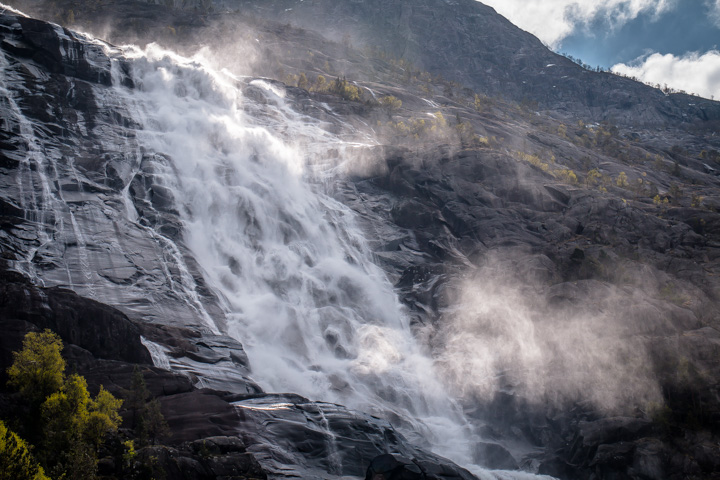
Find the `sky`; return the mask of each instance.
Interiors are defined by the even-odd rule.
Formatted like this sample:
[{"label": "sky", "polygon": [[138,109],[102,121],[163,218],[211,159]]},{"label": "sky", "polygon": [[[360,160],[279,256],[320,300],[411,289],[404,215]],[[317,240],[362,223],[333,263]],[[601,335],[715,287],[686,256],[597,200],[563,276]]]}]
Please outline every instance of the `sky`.
[{"label": "sky", "polygon": [[633,76],[647,83],[669,87],[720,100],[720,0],[481,0],[520,27],[534,34],[556,52],[568,54],[594,67],[600,66],[618,73]]}]

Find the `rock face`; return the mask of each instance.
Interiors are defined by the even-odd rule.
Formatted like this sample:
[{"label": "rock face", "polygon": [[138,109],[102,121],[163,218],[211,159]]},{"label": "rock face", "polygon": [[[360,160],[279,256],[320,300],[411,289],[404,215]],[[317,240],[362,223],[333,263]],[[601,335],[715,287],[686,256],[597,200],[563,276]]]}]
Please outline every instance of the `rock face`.
[{"label": "rock face", "polygon": [[[158,159],[143,157],[134,138],[136,125],[127,109],[111,91],[111,59],[103,46],[55,25],[23,17],[3,16],[3,85],[7,92],[4,114],[7,126],[3,131],[2,215],[8,234],[3,239],[3,257],[19,270],[40,284],[62,286],[90,298],[99,298],[145,324],[181,325],[190,331],[209,333],[207,340],[198,334],[191,345],[174,353],[182,359],[187,352],[191,371],[222,361],[233,366],[224,382],[236,381],[238,391],[248,391],[247,366],[242,346],[228,338],[222,355],[197,353],[217,342],[211,318],[222,319],[216,296],[207,289],[192,257],[179,239],[180,223],[167,198],[167,190],[152,178]],[[115,70],[120,86],[133,87],[126,64],[119,60]],[[64,296],[51,295],[48,301],[53,309],[64,309]],[[139,222],[125,214],[130,209],[140,215]],[[103,317],[99,306],[87,315]],[[107,336],[108,348],[124,348],[109,341],[112,336]],[[50,327],[75,329],[74,325],[46,325]],[[154,340],[157,335],[150,333],[147,338]]]},{"label": "rock face", "polygon": [[[610,121],[627,125],[662,125],[683,122],[720,121],[720,108],[717,103],[682,94],[665,95],[660,91],[611,74],[588,71],[566,58],[549,51],[536,37],[517,28],[491,8],[473,0],[454,1],[430,0],[408,3],[375,1],[365,2],[318,0],[314,1],[276,0],[269,2],[216,0],[172,2],[176,8],[194,14],[173,16],[166,9],[155,8],[168,2],[150,1],[119,13],[126,18],[119,26],[142,38],[149,17],[186,29],[214,23],[219,18],[233,12],[317,32],[335,41],[378,50],[489,96],[500,96],[517,101],[536,102],[548,109],[598,121]],[[60,1],[63,11],[84,12],[83,2]],[[110,15],[109,11],[92,6],[94,17]],[[362,70],[352,72],[357,76],[364,76]],[[91,17],[86,22],[99,21]]]},{"label": "rock face", "polygon": [[[530,100],[557,111],[567,111],[600,121],[607,120],[635,125],[646,124],[654,125],[681,121],[690,118],[704,120],[720,120],[720,109],[717,104],[684,95],[665,96],[659,91],[610,74],[589,72],[567,59],[551,52],[534,36],[517,28],[491,8],[473,0],[463,0],[451,2],[435,0],[406,3],[377,1],[353,2],[279,0],[272,2],[227,2],[220,0],[213,3],[212,9],[251,12],[260,17],[313,30],[337,40],[349,35],[353,42],[385,51],[434,74],[438,74],[490,96],[499,95],[519,101]],[[322,21],[328,17],[333,18],[332,22]]]},{"label": "rock face", "polygon": [[[715,172],[719,140],[709,133],[719,116],[717,103],[661,93],[625,79],[583,71],[477,2],[278,2],[177,3],[177,9],[140,2],[25,4],[56,19],[94,28],[115,16],[129,39],[178,38],[182,50],[215,31],[208,43],[221,44],[236,30],[250,36],[246,51],[265,59],[250,70],[280,79],[232,77],[244,96],[243,113],[307,149],[311,166],[304,176],[320,196],[322,236],[338,235],[347,247],[334,270],[363,264],[364,244],[392,283],[421,355],[441,374],[448,416],[465,420],[470,464],[491,469],[522,470],[564,478],[710,478],[717,474],[720,364],[719,306],[720,182]],[[180,202],[167,181],[179,168],[172,154],[148,147],[146,137],[161,126],[142,122],[131,100],[152,88],[158,77],[138,77],[128,54],[62,27],[18,15],[0,15],[1,36],[0,241],[3,263],[0,293],[2,372],[29,329],[55,329],[68,345],[65,354],[96,390],[101,384],[120,397],[130,387],[134,366],[139,364],[150,392],[159,400],[172,432],[165,445],[149,448],[141,454],[158,458],[170,478],[473,478],[469,472],[425,450],[425,432],[414,422],[431,409],[422,389],[410,390],[405,377],[381,375],[419,352],[392,350],[403,342],[373,342],[392,301],[375,310],[362,308],[381,297],[365,295],[350,276],[312,275],[283,270],[281,245],[298,254],[297,271],[315,273],[317,253],[296,240],[310,228],[292,216],[301,199],[291,199],[277,211],[277,244],[264,244],[259,202],[234,203],[231,216],[222,217],[254,245],[258,261],[269,258],[260,293],[315,307],[311,315],[326,319],[319,328],[278,308],[233,308],[252,285],[242,285],[254,263],[223,247],[221,265],[211,264],[189,234],[201,206]],[[277,318],[288,318],[274,339],[287,346],[285,380],[311,372],[333,398],[357,399],[357,392],[373,391],[382,420],[339,405],[262,391],[261,362],[276,362],[245,338],[246,315],[261,316],[271,331]],[[250,162],[242,172],[218,161],[206,189],[246,188],[257,198],[267,197],[270,183],[232,184],[269,163],[260,140],[248,147]],[[173,84],[174,103],[193,102],[204,95],[192,64],[182,71],[189,82]],[[362,102],[343,91],[321,88],[317,74],[361,87]],[[223,155],[237,146],[217,132],[197,130],[197,143],[209,138]],[[365,322],[358,334],[344,315],[350,310]],[[388,357],[361,356],[364,341]],[[364,240],[344,226],[348,217],[362,228]],[[378,101],[389,94],[403,101],[394,108]],[[166,74],[174,65],[172,55],[161,53]],[[232,235],[211,239],[216,245],[232,245]],[[311,297],[294,298],[306,283]],[[228,55],[227,66],[238,67],[236,55]],[[319,344],[326,356],[313,356]]]}]

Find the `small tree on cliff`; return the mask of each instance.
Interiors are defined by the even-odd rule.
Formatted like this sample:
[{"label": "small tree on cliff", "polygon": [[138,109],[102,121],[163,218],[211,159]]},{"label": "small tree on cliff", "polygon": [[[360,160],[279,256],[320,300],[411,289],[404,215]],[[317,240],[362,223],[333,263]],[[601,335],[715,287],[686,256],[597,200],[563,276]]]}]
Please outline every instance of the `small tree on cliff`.
[{"label": "small tree on cliff", "polygon": [[151,399],[152,395],[147,388],[142,372],[136,367],[133,373],[132,383],[132,387],[127,396],[126,403],[128,409],[132,412],[133,426],[140,440],[141,444],[145,444],[149,443],[154,445],[156,441],[164,437],[168,431],[168,426],[160,409],[160,402],[156,399]]},{"label": "small tree on cliff", "polygon": [[70,480],[94,478],[97,463],[97,450],[107,434],[116,431],[121,421],[118,411],[122,402],[101,387],[97,397],[91,398],[84,378],[76,374],[65,377],[65,363],[61,356],[62,340],[54,333],[47,330],[41,333],[28,333],[24,340],[22,350],[14,353],[14,363],[8,370],[11,385],[17,388],[21,396],[30,403],[30,417],[25,420],[33,425],[30,431],[34,443],[39,446],[38,458],[53,477]]},{"label": "small tree on cliff", "polygon": [[18,352],[13,352],[13,364],[8,370],[9,384],[17,389],[24,398],[33,406],[39,407],[49,396],[60,389],[64,381],[65,362],[61,355],[62,341],[57,335],[49,330],[40,333],[30,332],[25,336],[22,350]]}]

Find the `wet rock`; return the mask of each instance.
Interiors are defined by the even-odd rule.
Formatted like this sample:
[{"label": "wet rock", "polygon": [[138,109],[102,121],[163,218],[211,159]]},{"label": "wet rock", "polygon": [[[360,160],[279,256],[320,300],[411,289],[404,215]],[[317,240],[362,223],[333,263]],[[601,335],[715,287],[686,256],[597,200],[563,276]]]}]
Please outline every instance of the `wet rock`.
[{"label": "wet rock", "polygon": [[398,455],[385,454],[376,457],[371,461],[365,476],[365,480],[424,480],[427,478],[422,471],[419,466],[409,459]]},{"label": "wet rock", "polygon": [[248,449],[271,474],[312,479],[346,476],[362,477],[369,472],[368,465],[371,460],[390,451],[395,453],[399,462],[406,466],[400,469],[413,477],[406,478],[451,479],[470,480],[474,478],[470,473],[448,461],[413,445],[385,421],[335,405],[307,400],[294,395],[258,395],[249,397],[235,396],[233,403],[238,408],[243,440]]},{"label": "wet rock", "polygon": [[0,317],[5,321],[23,321],[34,325],[35,329],[49,329],[59,334],[63,341],[79,346],[100,358],[136,363],[152,363],[149,353],[141,343],[139,329],[121,312],[104,304],[82,297],[71,291],[57,288],[38,288],[20,276],[7,272],[1,272],[4,281],[0,283]]},{"label": "wet rock", "polygon": [[511,470],[515,470],[519,469],[518,463],[509,451],[502,446],[495,443],[479,442],[474,447],[474,451],[473,458],[477,463],[490,469]]},{"label": "wet rock", "polygon": [[191,480],[229,479],[240,478],[250,480],[266,480],[267,475],[260,465],[248,454],[231,454],[219,456],[204,452],[196,454],[183,445],[175,448],[162,446],[154,446],[141,449],[137,452],[139,464],[152,465],[157,472],[161,472],[168,478],[174,478]]}]

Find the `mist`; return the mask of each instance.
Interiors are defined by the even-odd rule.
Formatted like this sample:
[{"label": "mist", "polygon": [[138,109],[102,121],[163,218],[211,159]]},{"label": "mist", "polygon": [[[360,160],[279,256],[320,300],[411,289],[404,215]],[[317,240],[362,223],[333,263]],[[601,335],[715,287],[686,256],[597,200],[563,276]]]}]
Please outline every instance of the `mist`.
[{"label": "mist", "polygon": [[497,392],[511,393],[534,403],[548,403],[556,407],[569,402],[589,402],[597,409],[607,412],[626,413],[662,399],[639,323],[652,308],[640,293],[592,280],[584,280],[547,287],[520,277],[517,266],[497,255],[490,255],[483,264],[455,282],[450,306],[443,315],[435,341],[436,355],[450,387],[460,398],[490,401]]}]

